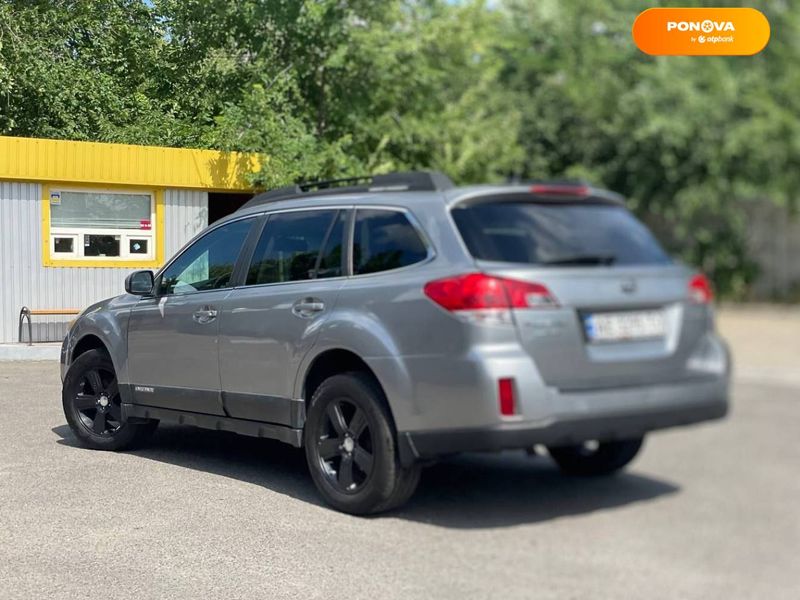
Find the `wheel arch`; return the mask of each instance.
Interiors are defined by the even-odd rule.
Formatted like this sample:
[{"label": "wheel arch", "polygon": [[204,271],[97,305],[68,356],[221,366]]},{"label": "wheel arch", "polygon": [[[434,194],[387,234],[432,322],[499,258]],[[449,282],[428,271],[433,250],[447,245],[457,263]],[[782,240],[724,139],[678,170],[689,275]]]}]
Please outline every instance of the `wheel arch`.
[{"label": "wheel arch", "polygon": [[397,356],[387,356],[375,357],[345,345],[332,345],[318,348],[317,352],[309,353],[302,365],[295,385],[296,397],[309,401],[318,385],[327,377],[349,371],[365,372],[373,379],[383,392],[396,427],[401,430],[403,423],[403,416],[409,409],[409,402],[413,400],[410,379],[402,360]]},{"label": "wheel arch", "polygon": [[118,383],[123,402],[131,402],[129,388],[121,377],[121,366],[119,361],[119,357],[115,356],[109,343],[95,331],[89,330],[75,337],[75,341],[71,348],[69,359],[69,367],[82,355],[92,350],[99,350],[104,352],[109,358],[113,366]]},{"label": "wheel arch", "polygon": [[309,373],[320,357],[327,356],[329,352],[340,352],[339,356],[357,359],[358,364],[363,363],[380,386],[387,400],[397,431],[405,431],[421,412],[414,394],[414,383],[405,360],[392,332],[376,316],[363,311],[337,306],[336,310],[325,321],[311,349],[304,355],[297,368],[293,390],[295,398],[310,400],[306,383]]},{"label": "wheel arch", "polygon": [[104,351],[110,355],[109,347],[94,333],[87,333],[80,338],[76,343],[72,351],[71,358],[71,362],[78,358],[81,355],[90,350],[96,349]]},{"label": "wheel arch", "polygon": [[[368,361],[352,350],[337,347],[326,349],[316,354],[309,362],[299,382],[299,393],[308,403],[319,385],[326,379],[337,374],[352,372],[364,373],[373,380],[382,392],[398,449],[401,464],[408,466],[414,462],[415,456],[401,428],[402,422],[398,423],[398,415],[401,419],[408,405],[396,396],[402,386],[398,386],[396,378],[402,369],[390,366],[387,370],[385,360],[377,361]],[[374,367],[380,365],[383,369]]]},{"label": "wheel arch", "polygon": [[98,311],[91,314],[86,314],[77,321],[68,335],[66,352],[67,351],[65,366],[68,369],[77,357],[93,349],[99,349],[105,351],[111,359],[120,388],[120,392],[124,402],[131,402],[128,386],[127,357],[127,340],[126,336],[127,322],[127,312],[121,315],[113,314],[109,311]]},{"label": "wheel arch", "polygon": [[386,396],[386,391],[379,378],[364,360],[356,353],[350,350],[342,348],[331,348],[318,353],[309,363],[302,378],[300,390],[301,396],[309,402],[319,385],[327,378],[337,374],[355,371],[364,373],[373,379]]}]

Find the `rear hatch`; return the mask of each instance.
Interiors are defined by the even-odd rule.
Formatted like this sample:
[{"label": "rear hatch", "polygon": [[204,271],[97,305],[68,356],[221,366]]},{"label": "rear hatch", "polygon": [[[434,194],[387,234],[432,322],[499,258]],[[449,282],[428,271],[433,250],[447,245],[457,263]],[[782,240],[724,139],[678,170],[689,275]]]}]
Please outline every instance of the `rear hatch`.
[{"label": "rear hatch", "polygon": [[533,359],[545,383],[568,391],[666,382],[687,377],[686,362],[710,324],[706,305],[689,302],[688,287],[692,273],[669,258],[646,227],[619,203],[601,198],[553,198],[519,195],[485,198],[452,208],[452,215],[465,243],[484,274],[545,286],[552,299],[531,308],[514,308],[514,318],[522,345]]}]

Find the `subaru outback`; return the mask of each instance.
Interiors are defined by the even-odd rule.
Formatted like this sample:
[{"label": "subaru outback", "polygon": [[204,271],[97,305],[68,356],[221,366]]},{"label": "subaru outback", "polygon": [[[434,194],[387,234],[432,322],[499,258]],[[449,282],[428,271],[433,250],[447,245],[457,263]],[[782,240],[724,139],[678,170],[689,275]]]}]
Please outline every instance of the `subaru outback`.
[{"label": "subaru outback", "polygon": [[711,287],[704,276],[671,259],[618,195],[582,183],[556,182],[456,187],[441,173],[411,172],[293,186],[263,193],[195,237],[157,273],[139,270],[126,277],[125,294],[91,306],[75,321],[62,346],[63,411],[80,443],[94,449],[121,450],[140,445],[161,421],[276,439],[304,450],[312,479],[324,500],[339,510],[357,515],[396,508],[413,495],[423,464],[457,452],[544,448],[560,468],[568,474],[597,475],[615,473],[636,457],[646,432],[720,418],[727,412],[730,364],[727,347],[714,330]]}]

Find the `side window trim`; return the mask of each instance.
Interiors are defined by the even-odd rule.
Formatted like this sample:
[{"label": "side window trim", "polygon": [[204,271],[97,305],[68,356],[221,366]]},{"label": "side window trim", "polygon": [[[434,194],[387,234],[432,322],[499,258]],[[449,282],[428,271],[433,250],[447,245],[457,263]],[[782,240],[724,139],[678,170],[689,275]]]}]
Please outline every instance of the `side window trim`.
[{"label": "side window trim", "polygon": [[342,259],[343,261],[342,270],[343,276],[348,278],[352,277],[354,273],[353,264],[353,246],[356,210],[356,206],[351,206],[347,209],[347,215],[344,227],[344,234],[343,238],[344,250]]},{"label": "side window trim", "polygon": [[240,218],[227,221],[216,226],[207,229],[185,244],[158,272],[155,279],[154,289],[156,290],[154,296],[159,298],[173,295],[162,293],[162,286],[163,276],[169,268],[187,252],[203,239],[222,227],[237,222],[247,220],[253,220],[250,231],[237,257],[232,274],[231,283],[226,287],[213,290],[201,290],[190,292],[185,292],[180,296],[187,296],[199,293],[207,293],[211,291],[222,291],[229,290],[235,287],[233,277],[236,275],[238,266],[253,230],[258,228],[257,219],[264,216],[257,214],[249,214]]},{"label": "side window trim", "polygon": [[249,266],[261,235],[268,223],[270,215],[265,213],[257,214],[257,222],[252,226],[248,235],[237,259],[231,279],[231,287],[236,288],[244,286]]},{"label": "side window trim", "polygon": [[317,256],[313,269],[311,280],[318,279],[319,269],[329,241],[332,233],[338,224],[342,211],[337,209],[332,220],[327,229],[320,245],[320,249]]},{"label": "side window trim", "polygon": [[[430,239],[414,214],[406,208],[397,206],[363,204],[354,206],[351,212],[350,222],[346,229],[348,237],[347,242],[348,267],[346,271],[348,277],[371,277],[378,276],[388,273],[395,273],[402,270],[414,268],[428,263],[436,257],[436,251]],[[358,210],[395,212],[404,215],[418,236],[426,250],[426,258],[412,264],[376,272],[359,274],[355,272],[354,256],[355,227]]]}]

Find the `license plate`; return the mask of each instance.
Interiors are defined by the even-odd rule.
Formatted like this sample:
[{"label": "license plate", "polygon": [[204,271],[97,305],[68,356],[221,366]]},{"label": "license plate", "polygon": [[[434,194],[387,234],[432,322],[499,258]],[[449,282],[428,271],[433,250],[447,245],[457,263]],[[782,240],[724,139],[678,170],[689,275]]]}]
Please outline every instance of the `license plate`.
[{"label": "license plate", "polygon": [[634,311],[586,314],[582,317],[586,334],[589,341],[617,341],[659,338],[664,336],[666,332],[666,324],[663,310],[649,310],[645,311]]}]

